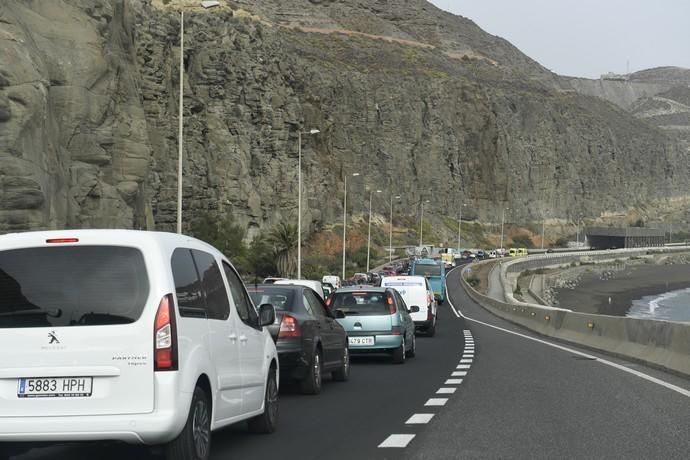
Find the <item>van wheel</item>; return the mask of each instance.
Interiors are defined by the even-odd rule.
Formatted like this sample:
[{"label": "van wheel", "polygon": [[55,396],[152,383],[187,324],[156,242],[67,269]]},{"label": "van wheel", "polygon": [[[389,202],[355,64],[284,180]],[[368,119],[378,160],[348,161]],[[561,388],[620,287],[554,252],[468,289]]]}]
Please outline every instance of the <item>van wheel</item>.
[{"label": "van wheel", "polygon": [[278,409],[278,388],[275,369],[271,368],[267,379],[264,406],[264,411],[261,415],[254,417],[248,421],[249,430],[254,433],[265,434],[272,433],[277,429]]},{"label": "van wheel", "polygon": [[426,334],[428,337],[432,337],[435,335],[436,323],[435,317],[432,321],[432,323],[428,328],[426,332]]},{"label": "van wheel", "polygon": [[194,391],[189,414],[185,425],[181,433],[172,441],[166,445],[165,454],[166,460],[206,460],[210,457],[211,439],[211,407],[208,395],[200,387],[196,387]]},{"label": "van wheel", "polygon": [[343,357],[341,367],[337,370],[332,372],[332,376],[335,381],[346,381],[349,379],[350,367],[350,361],[349,350],[346,344],[343,353]]},{"label": "van wheel", "polygon": [[393,363],[398,364],[402,364],[405,362],[406,352],[405,347],[406,349],[406,345],[404,336],[403,336],[401,345],[393,351],[392,358]]},{"label": "van wheel", "polygon": [[320,393],[322,384],[322,370],[321,353],[319,349],[317,348],[314,353],[309,367],[309,371],[306,377],[301,381],[300,385],[301,393],[306,394],[315,395]]}]

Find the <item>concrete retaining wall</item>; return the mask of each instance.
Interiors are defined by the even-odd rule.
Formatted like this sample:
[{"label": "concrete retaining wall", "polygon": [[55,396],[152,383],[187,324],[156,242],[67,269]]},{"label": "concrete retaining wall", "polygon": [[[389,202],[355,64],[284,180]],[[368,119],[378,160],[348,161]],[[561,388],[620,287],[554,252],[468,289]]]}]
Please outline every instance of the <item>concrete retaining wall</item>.
[{"label": "concrete retaining wall", "polygon": [[[462,270],[461,281],[463,288],[472,299],[495,315],[544,335],[586,346],[690,376],[690,323],[684,323],[581,313],[559,308],[529,304],[522,302],[509,303],[496,300],[480,293],[467,283],[465,276],[470,266]],[[557,264],[569,263],[581,254],[567,256],[542,256],[520,260],[516,260],[502,264],[502,275],[508,267],[513,271],[539,268],[550,265],[558,258]],[[624,255],[619,251],[613,251],[619,257],[611,257],[611,254],[601,254],[599,261],[626,257],[649,252],[636,250]],[[570,257],[569,261],[559,260],[563,257]],[[506,299],[513,299],[511,291]]]}]

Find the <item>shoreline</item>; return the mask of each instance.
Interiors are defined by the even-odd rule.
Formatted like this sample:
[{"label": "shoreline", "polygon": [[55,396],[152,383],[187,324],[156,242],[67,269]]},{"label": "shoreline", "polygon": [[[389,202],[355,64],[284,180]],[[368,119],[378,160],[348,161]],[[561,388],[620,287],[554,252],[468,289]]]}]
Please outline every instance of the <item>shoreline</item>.
[{"label": "shoreline", "polygon": [[568,308],[578,312],[619,316],[626,316],[634,301],[646,296],[656,296],[672,291],[690,288],[690,264],[677,264],[659,265],[645,264],[639,265],[626,266],[623,270],[610,271],[611,277],[607,279],[602,279],[601,270],[594,270],[581,276],[574,289],[562,288],[552,288],[561,308]]}]

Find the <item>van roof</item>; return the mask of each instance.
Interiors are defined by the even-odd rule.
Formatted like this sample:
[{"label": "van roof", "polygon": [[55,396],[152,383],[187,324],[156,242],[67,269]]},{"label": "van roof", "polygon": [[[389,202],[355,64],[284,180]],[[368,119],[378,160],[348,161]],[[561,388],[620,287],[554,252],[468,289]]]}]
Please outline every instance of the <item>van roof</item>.
[{"label": "van roof", "polygon": [[[218,251],[214,247],[202,241],[190,236],[167,232],[113,229],[88,229],[86,230],[56,230],[23,232],[0,235],[0,246],[4,249],[47,246],[53,244],[47,241],[52,240],[67,240],[55,244],[74,245],[104,245],[111,246],[128,245],[145,246],[156,244],[161,247],[172,248],[191,244],[204,247],[208,249]],[[79,241],[66,241],[70,239],[76,239]]]}]

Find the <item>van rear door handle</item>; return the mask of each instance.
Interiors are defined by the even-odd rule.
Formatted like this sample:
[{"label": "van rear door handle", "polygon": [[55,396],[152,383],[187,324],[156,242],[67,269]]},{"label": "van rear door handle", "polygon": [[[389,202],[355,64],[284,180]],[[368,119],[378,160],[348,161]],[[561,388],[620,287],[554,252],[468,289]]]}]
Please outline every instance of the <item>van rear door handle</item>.
[{"label": "van rear door handle", "polygon": [[246,336],[242,335],[239,338],[240,342],[245,343],[247,342],[248,338]]},{"label": "van rear door handle", "polygon": [[234,343],[237,339],[237,335],[234,333],[233,333],[228,336],[228,338],[229,340]]}]

